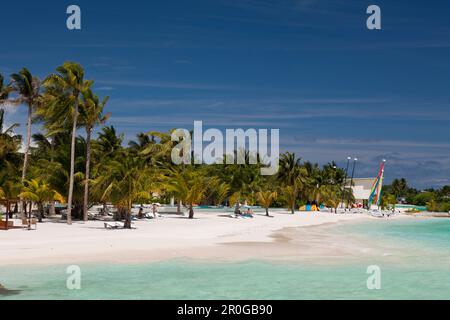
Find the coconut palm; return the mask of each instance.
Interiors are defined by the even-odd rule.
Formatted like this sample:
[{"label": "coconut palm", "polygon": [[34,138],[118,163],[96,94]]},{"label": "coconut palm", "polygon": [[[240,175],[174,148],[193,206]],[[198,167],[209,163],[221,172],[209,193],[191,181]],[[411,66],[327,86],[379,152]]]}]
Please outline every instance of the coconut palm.
[{"label": "coconut palm", "polygon": [[99,157],[104,160],[107,159],[111,159],[121,152],[119,152],[122,148],[122,143],[124,139],[124,135],[122,134],[118,135],[114,127],[112,126],[107,126],[102,128],[100,132],[98,133],[98,137],[93,148],[93,152]]},{"label": "coconut palm", "polygon": [[71,107],[72,133],[71,140],[71,156],[69,178],[68,205],[67,212],[67,223],[72,224],[71,214],[73,197],[74,179],[75,155],[75,144],[77,127],[77,123],[79,112],[79,102],[80,94],[90,88],[93,82],[84,79],[84,70],[80,64],[72,62],[66,62],[57,68],[57,73],[49,75],[44,83],[44,84],[50,94],[59,93],[56,97],[56,101],[63,101]]},{"label": "coconut palm", "polygon": [[217,177],[207,177],[199,167],[196,171],[192,166],[186,167],[178,166],[168,170],[167,183],[167,189],[171,194],[175,194],[177,198],[187,205],[189,210],[189,219],[194,218],[194,212],[193,208],[194,204],[198,204],[206,198],[210,186],[216,182]]},{"label": "coconut palm", "polygon": [[11,155],[17,154],[17,152],[20,146],[21,140],[21,135],[14,135],[14,129],[20,125],[18,124],[13,124],[6,128],[4,128],[4,115],[5,111],[2,109],[0,109],[0,164],[3,168],[7,165],[3,162],[13,159],[9,159]]},{"label": "coconut palm", "polygon": [[295,153],[286,152],[286,153],[281,155],[280,161],[280,165],[278,173],[278,179],[283,188],[284,193],[291,210],[291,214],[295,212],[295,206],[298,195],[300,191],[304,188],[308,181],[307,176],[307,172],[305,168],[301,166],[301,158],[296,158]]},{"label": "coconut palm", "polygon": [[342,190],[339,185],[322,185],[319,189],[319,193],[320,195],[318,203],[323,203],[327,206],[333,209],[334,209],[335,213],[337,213],[337,209],[339,205],[341,200]]},{"label": "coconut palm", "polygon": [[102,175],[98,176],[93,182],[94,192],[101,192],[101,201],[105,202],[110,201],[117,206],[119,210],[123,210],[125,214],[125,219],[124,228],[131,228],[131,210],[133,202],[139,201],[143,198],[150,198],[152,185],[151,173],[145,166],[145,162],[140,158],[134,156],[128,152],[123,152],[115,159],[110,161],[102,166]]},{"label": "coconut palm", "polygon": [[81,121],[85,128],[86,132],[86,154],[85,177],[84,190],[83,213],[83,220],[87,222],[88,216],[87,209],[88,211],[89,186],[91,157],[91,140],[92,132],[95,126],[103,123],[109,118],[110,114],[104,114],[103,111],[109,97],[105,97],[101,102],[98,96],[93,93],[92,90],[88,89],[82,93],[82,103],[80,111]]},{"label": "coconut palm", "polygon": [[282,190],[282,194],[285,201],[291,211],[292,214],[296,213],[295,212],[295,208],[297,201],[298,196],[298,192],[295,186],[285,186],[280,190]]},{"label": "coconut palm", "polygon": [[11,204],[16,203],[16,205],[22,188],[22,184],[18,181],[15,181],[12,177],[7,174],[3,173],[0,177],[0,188],[2,191],[2,196],[0,196],[0,200],[2,200],[5,205],[6,209],[6,213],[11,219],[12,217]]},{"label": "coconut palm", "polygon": [[227,183],[218,181],[217,179],[217,184],[216,182],[212,188],[212,192],[214,200],[214,205],[219,205],[223,203],[226,199],[229,194],[230,190],[230,186]]},{"label": "coconut palm", "polygon": [[32,117],[34,111],[39,105],[41,97],[41,84],[39,79],[33,76],[28,69],[22,68],[19,72],[11,75],[12,81],[12,88],[19,96],[15,99],[13,103],[26,105],[28,109],[27,124],[27,129],[22,172],[21,183],[25,182],[29,159],[29,153],[31,138]]},{"label": "coconut palm", "polygon": [[8,103],[9,101],[8,102],[9,95],[12,90],[12,88],[10,85],[6,85],[4,82],[4,78],[3,75],[0,74],[0,106]]},{"label": "coconut palm", "polygon": [[269,216],[269,208],[278,195],[276,191],[260,191],[256,194],[259,204],[264,207],[266,212],[266,216]]},{"label": "coconut palm", "polygon": [[143,144],[139,155],[145,158],[148,164],[157,165],[161,165],[163,166],[167,163],[171,162],[171,152],[174,144],[171,140],[171,133],[159,132],[151,131],[146,134],[150,138],[142,140],[144,138],[138,134],[138,138],[141,144]]},{"label": "coconut palm", "polygon": [[[57,201],[64,202],[64,197],[56,191],[52,189],[49,185],[41,180],[37,179],[32,179],[25,182],[25,185],[20,195],[21,198],[35,203],[37,205],[39,214],[38,215],[38,219],[41,223],[44,215],[44,204],[53,201]],[[30,223],[31,217],[31,209],[29,215],[29,223],[28,227],[31,227]]]}]

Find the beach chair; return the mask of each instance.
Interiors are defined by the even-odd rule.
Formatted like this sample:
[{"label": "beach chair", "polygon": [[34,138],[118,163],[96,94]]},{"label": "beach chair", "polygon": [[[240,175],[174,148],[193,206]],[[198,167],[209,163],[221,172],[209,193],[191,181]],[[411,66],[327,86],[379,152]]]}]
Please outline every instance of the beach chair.
[{"label": "beach chair", "polygon": [[30,225],[30,229],[34,224],[34,230],[37,230],[37,220],[34,218],[32,218],[30,224],[29,223],[29,219],[25,218],[23,218],[21,219],[22,223],[22,229],[28,229],[29,224]]},{"label": "beach chair", "polygon": [[107,229],[116,229],[123,228],[123,225],[121,225],[118,223],[110,224],[112,223],[104,222],[104,228]]}]

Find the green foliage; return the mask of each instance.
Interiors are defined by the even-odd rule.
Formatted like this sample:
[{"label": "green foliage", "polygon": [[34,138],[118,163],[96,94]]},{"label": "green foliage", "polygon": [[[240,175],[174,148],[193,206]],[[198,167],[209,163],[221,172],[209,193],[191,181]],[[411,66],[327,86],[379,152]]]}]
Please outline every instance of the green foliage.
[{"label": "green foliage", "polygon": [[427,192],[422,192],[416,195],[413,199],[412,204],[416,205],[423,206],[427,205],[427,203],[433,200],[435,201],[436,200],[436,196],[434,192],[426,191]]},{"label": "green foliage", "polygon": [[[130,214],[131,204],[174,198],[189,207],[190,218],[194,216],[194,204],[233,205],[237,202],[261,205],[267,209],[271,206],[285,206],[293,213],[300,204],[312,201],[336,209],[342,198],[349,203],[355,202],[351,188],[342,188],[346,173],[333,162],[328,163],[323,166],[302,160],[293,153],[287,152],[281,155],[278,174],[273,176],[260,176],[260,165],[248,164],[250,157],[254,156],[245,151],[246,164],[204,165],[192,165],[172,166],[171,151],[174,145],[171,139],[171,132],[160,132],[152,131],[140,133],[127,146],[123,145],[125,137],[110,125],[101,127],[94,137],[95,128],[104,125],[110,116],[106,109],[108,97],[100,99],[93,90],[91,80],[86,80],[83,67],[77,63],[66,62],[45,79],[42,83],[25,68],[11,76],[12,82],[7,84],[0,74],[0,105],[6,103],[27,105],[32,113],[33,123],[40,125],[40,130],[32,136],[33,142],[30,146],[27,180],[23,186],[20,178],[24,165],[24,156],[19,151],[23,138],[14,132],[18,124],[5,128],[5,112],[0,108],[0,199],[15,202],[20,196],[41,206],[57,199],[61,201],[72,197],[72,210],[74,218],[81,218],[82,207],[89,203],[113,203],[126,215],[126,227],[131,227]],[[411,204],[428,205],[430,209],[449,211],[450,186],[421,192],[409,187],[404,178],[394,180],[391,185],[384,186],[382,202],[386,206],[395,206],[397,197],[406,197]],[[83,136],[76,136],[80,130]],[[14,100],[11,94],[15,91]]]}]

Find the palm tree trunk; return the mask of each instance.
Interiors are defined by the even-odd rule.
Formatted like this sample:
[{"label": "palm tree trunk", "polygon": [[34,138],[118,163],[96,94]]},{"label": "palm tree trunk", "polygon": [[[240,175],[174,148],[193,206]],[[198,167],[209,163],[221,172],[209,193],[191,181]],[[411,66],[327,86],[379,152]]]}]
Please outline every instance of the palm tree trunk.
[{"label": "palm tree trunk", "polygon": [[67,224],[71,225],[72,223],[71,210],[73,197],[74,177],[75,154],[76,131],[77,127],[78,107],[78,94],[75,94],[74,113],[73,126],[72,130],[71,145],[71,159],[70,168],[69,191],[68,197],[67,220]]},{"label": "palm tree trunk", "polygon": [[[22,185],[24,184],[26,177],[26,173],[28,165],[29,150],[31,139],[31,131],[32,111],[32,106],[28,104],[28,111],[27,128],[27,132],[26,143],[24,153],[24,160],[23,164],[21,181]],[[21,204],[20,211],[22,215],[24,211],[23,204],[23,199],[24,198],[20,197],[20,202]]]},{"label": "palm tree trunk", "polygon": [[[31,208],[32,203],[29,208],[28,217],[28,230],[31,230],[31,221],[32,217]],[[26,206],[27,206],[26,202],[25,205]]]},{"label": "palm tree trunk", "polygon": [[6,205],[7,215],[9,218],[13,218],[11,208],[11,204],[9,200],[7,200]]},{"label": "palm tree trunk", "polygon": [[131,208],[132,206],[130,201],[130,204],[127,206],[126,211],[124,226],[124,228],[129,229],[131,229]]},{"label": "palm tree trunk", "polygon": [[269,212],[268,207],[265,208],[266,212],[266,216],[269,216]]},{"label": "palm tree trunk", "polygon": [[[54,136],[51,140],[51,144],[50,145],[51,148],[50,161],[52,165],[54,161],[54,154],[55,142],[55,138]],[[50,216],[54,216],[56,212],[55,207],[55,202],[53,199],[50,204],[49,215]]]},{"label": "palm tree trunk", "polygon": [[177,213],[180,214],[181,212],[181,200],[178,200],[177,203]]},{"label": "palm tree trunk", "polygon": [[193,219],[194,216],[194,212],[192,204],[190,204],[189,207],[189,217],[187,218],[192,219]]},{"label": "palm tree trunk", "polygon": [[39,203],[37,204],[38,208],[39,215],[38,218],[38,222],[42,223],[44,214],[44,211],[43,204]]},{"label": "palm tree trunk", "polygon": [[86,134],[87,132],[86,143],[86,158],[85,179],[84,193],[83,214],[83,220],[86,221],[88,220],[88,211],[87,213],[88,208],[89,186],[90,169],[91,145],[91,132],[92,132],[91,128],[88,128]]}]

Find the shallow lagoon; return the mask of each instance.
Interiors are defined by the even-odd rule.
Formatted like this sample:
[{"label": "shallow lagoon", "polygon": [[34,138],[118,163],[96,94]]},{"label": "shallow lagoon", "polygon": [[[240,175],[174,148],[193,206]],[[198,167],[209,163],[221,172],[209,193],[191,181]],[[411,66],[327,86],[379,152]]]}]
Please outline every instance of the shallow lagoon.
[{"label": "shallow lagoon", "polygon": [[[314,265],[297,262],[245,261],[232,263],[177,260],[173,260],[154,263],[126,265],[86,264],[81,265],[82,275],[81,290],[67,290],[66,285],[66,266],[55,265],[44,267],[9,267],[0,269],[0,281],[6,288],[20,290],[16,295],[0,296],[0,299],[450,299],[450,220],[440,219],[395,220],[381,221],[336,225],[336,232],[353,234],[366,237],[368,241],[390,243],[405,250],[401,264],[392,263],[392,259],[378,258],[372,262],[381,268],[381,290],[367,290],[367,261],[322,265]],[[421,255],[417,254],[417,248],[421,249]]]}]

